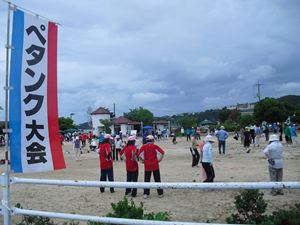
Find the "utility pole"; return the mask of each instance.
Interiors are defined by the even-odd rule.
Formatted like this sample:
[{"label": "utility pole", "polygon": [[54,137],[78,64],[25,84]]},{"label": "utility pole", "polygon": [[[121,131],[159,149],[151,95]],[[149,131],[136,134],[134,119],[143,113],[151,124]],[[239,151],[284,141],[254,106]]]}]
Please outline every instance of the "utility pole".
[{"label": "utility pole", "polygon": [[115,111],[115,107],[116,103],[113,103],[113,113],[115,118],[116,116],[115,112],[116,113]]},{"label": "utility pole", "polygon": [[264,85],[260,83],[259,84],[259,80],[256,85],[257,87],[257,96],[256,96],[260,102],[261,99],[260,86]]}]

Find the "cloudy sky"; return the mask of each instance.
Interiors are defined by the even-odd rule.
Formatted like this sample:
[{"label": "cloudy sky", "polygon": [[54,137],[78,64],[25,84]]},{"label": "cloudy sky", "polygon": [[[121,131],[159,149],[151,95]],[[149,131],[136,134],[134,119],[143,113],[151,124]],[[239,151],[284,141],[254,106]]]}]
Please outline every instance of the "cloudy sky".
[{"label": "cloudy sky", "polygon": [[[153,0],[149,1],[133,0],[90,0],[86,1],[32,0],[14,0],[15,4],[31,10],[60,23],[58,47],[58,88],[59,112],[60,116],[68,116],[74,112],[73,120],[77,123],[86,122],[88,106],[95,109],[101,106],[113,109],[113,103],[116,103],[116,112],[118,116],[136,107],[142,106],[152,111],[155,116],[170,115],[186,112],[197,112],[239,103],[254,102],[257,88],[255,85],[258,81],[264,84],[261,91],[262,97],[278,97],[289,94],[300,95],[300,0],[294,0],[215,0],[167,0]],[[7,6],[1,0],[0,5],[0,72],[1,100],[0,105],[4,107],[4,96],[5,50]],[[4,119],[4,112],[0,110],[0,119]]]}]

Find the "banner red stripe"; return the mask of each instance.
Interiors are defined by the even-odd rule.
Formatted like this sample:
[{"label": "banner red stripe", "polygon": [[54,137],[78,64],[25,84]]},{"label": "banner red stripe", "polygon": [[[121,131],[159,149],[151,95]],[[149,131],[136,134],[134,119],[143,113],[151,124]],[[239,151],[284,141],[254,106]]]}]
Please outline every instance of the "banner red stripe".
[{"label": "banner red stripe", "polygon": [[56,171],[56,169],[62,169],[66,167],[63,155],[62,147],[60,143],[60,138],[58,118],[58,112],[57,89],[57,33],[58,33],[56,24],[49,22],[48,27],[48,76],[47,89],[48,95],[47,93],[48,119],[48,126],[50,146],[52,155],[53,163],[53,167]]}]

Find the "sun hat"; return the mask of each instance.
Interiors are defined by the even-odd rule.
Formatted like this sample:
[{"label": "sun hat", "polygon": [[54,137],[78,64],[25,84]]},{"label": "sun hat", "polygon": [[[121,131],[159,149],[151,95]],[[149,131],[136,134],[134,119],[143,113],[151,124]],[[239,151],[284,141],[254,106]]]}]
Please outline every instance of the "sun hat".
[{"label": "sun hat", "polygon": [[205,137],[205,141],[208,142],[215,142],[214,139],[211,135],[208,135]]},{"label": "sun hat", "polygon": [[270,142],[275,141],[279,141],[279,139],[278,135],[274,134],[273,134],[271,135],[270,136],[269,140]]},{"label": "sun hat", "polygon": [[119,138],[121,137],[118,135],[116,135],[117,140]]},{"label": "sun hat", "polygon": [[111,137],[111,135],[109,134],[105,134],[104,137],[104,139],[110,139]]},{"label": "sun hat", "polygon": [[149,135],[145,138],[148,140],[154,140],[154,136],[153,135]]},{"label": "sun hat", "polygon": [[128,141],[135,141],[136,139],[136,137],[132,135],[128,137]]},{"label": "sun hat", "polygon": [[222,129],[222,130],[226,128],[223,126],[221,126],[220,129]]},{"label": "sun hat", "polygon": [[79,137],[77,135],[75,139],[78,140],[79,140]]}]

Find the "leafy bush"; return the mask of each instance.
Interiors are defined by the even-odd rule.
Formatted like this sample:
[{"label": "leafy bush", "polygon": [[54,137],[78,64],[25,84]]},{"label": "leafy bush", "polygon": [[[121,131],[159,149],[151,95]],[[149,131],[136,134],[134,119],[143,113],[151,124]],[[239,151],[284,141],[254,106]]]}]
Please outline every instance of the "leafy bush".
[{"label": "leafy bush", "polygon": [[232,214],[230,217],[226,218],[227,223],[236,224],[260,224],[263,220],[266,217],[262,214],[264,214],[266,210],[267,204],[263,198],[263,193],[259,192],[259,190],[246,190],[242,192],[241,193],[241,194],[235,197],[235,206],[238,212],[239,213]]},{"label": "leafy bush", "polygon": [[272,213],[272,215],[266,217],[261,224],[262,225],[299,225],[300,223],[300,204],[296,204],[295,207],[290,208],[289,210],[285,210],[281,209]]},{"label": "leafy bush", "polygon": [[[139,206],[136,206],[133,200],[130,201],[130,204],[125,196],[123,200],[122,200],[117,203],[111,203],[114,212],[113,213],[109,213],[106,215],[107,217],[120,218],[135,219],[154,220],[161,221],[165,221],[169,220],[169,216],[168,212],[160,212],[155,214],[155,213],[144,214],[144,207],[142,201]],[[89,220],[88,225],[107,225],[103,223],[91,222]]]}]

